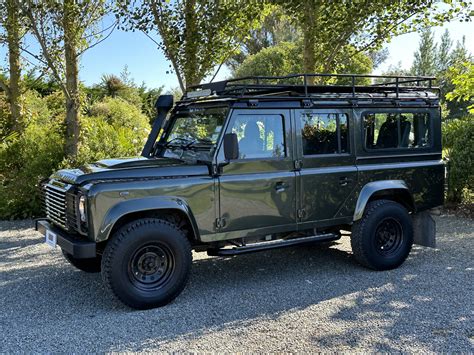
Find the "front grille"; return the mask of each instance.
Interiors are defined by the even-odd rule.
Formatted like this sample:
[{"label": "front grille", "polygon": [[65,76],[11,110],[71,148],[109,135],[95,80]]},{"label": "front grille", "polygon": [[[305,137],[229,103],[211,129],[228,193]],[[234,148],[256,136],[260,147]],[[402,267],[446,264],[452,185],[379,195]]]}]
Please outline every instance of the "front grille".
[{"label": "front grille", "polygon": [[[47,218],[51,220],[55,224],[67,230],[71,224],[69,221],[73,217],[69,215],[68,210],[69,210],[68,206],[70,202],[68,203],[69,198],[66,196],[71,196],[68,192],[71,186],[67,185],[59,186],[52,181],[43,184],[43,204],[44,208]],[[70,221],[74,223],[76,221]]]},{"label": "front grille", "polygon": [[66,195],[66,219],[69,226],[75,229],[77,229],[78,225],[78,221],[76,212],[77,200],[77,196],[75,193],[71,192],[67,192]]}]

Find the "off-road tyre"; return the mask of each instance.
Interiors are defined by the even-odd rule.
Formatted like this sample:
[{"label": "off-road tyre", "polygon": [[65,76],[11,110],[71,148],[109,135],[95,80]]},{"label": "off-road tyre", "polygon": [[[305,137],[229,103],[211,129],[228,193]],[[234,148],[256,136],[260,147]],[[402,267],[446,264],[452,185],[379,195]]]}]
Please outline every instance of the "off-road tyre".
[{"label": "off-road tyre", "polygon": [[101,271],[101,261],[102,257],[98,256],[94,258],[84,258],[86,259],[80,258],[81,259],[75,258],[70,254],[62,250],[62,252],[66,260],[72,265],[78,269],[85,272],[90,273],[97,273]]},{"label": "off-road tyre", "polygon": [[404,262],[410,253],[413,243],[413,230],[412,219],[407,210],[400,204],[390,200],[376,200],[371,202],[367,205],[362,218],[353,224],[351,238],[351,247],[356,260],[362,265],[373,270],[387,270],[396,268]]},{"label": "off-road tyre", "polygon": [[162,219],[154,218],[146,218],[137,220],[123,226],[111,237],[104,250],[102,261],[102,277],[105,284],[113,292],[117,298],[130,307],[138,309],[148,309],[163,306],[175,299],[183,290],[189,277],[192,260],[192,253],[190,243],[183,231],[173,224]]}]

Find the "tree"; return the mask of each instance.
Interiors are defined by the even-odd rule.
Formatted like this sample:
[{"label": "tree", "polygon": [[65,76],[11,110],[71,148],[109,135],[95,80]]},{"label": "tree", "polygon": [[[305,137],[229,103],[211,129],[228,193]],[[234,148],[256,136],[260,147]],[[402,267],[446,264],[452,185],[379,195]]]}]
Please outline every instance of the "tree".
[{"label": "tree", "polygon": [[237,69],[234,73],[233,77],[260,76],[281,76],[296,73],[300,73],[302,69],[302,64],[301,45],[291,42],[282,42],[278,44],[261,50],[255,54],[248,55],[241,65]]},{"label": "tree", "polygon": [[290,19],[282,10],[280,6],[271,4],[266,4],[262,22],[259,27],[251,30],[247,38],[243,42],[240,49],[240,52],[232,56],[226,63],[231,69],[231,70],[235,72],[248,56],[256,54],[263,49],[277,45],[283,42],[298,42],[301,38],[301,34],[298,28],[291,23]]},{"label": "tree", "polygon": [[452,82],[455,88],[445,96],[450,101],[465,102],[469,105],[467,108],[471,114],[474,114],[474,62],[465,62],[458,66],[449,69],[449,74],[452,79]]},{"label": "tree", "polygon": [[99,43],[110,35],[116,25],[116,23],[99,30],[99,22],[107,12],[107,5],[105,0],[27,0],[22,3],[22,10],[27,18],[30,31],[39,44],[40,54],[29,53],[49,70],[52,77],[60,86],[65,98],[66,113],[65,124],[66,128],[65,151],[66,157],[74,160],[77,154],[79,137],[79,119],[80,99],[78,74],[80,57],[86,50]]},{"label": "tree", "polygon": [[[401,61],[400,61],[394,65],[390,65],[382,74],[382,76],[410,76],[412,75],[411,71],[407,69],[403,69]],[[386,78],[375,78],[375,83],[385,83],[390,80]]]},{"label": "tree", "polygon": [[[230,1],[200,0],[181,0],[171,1],[151,0],[143,2],[132,0],[127,0],[117,3],[117,16],[122,19],[123,28],[142,31],[157,44],[171,63],[172,68],[178,79],[181,90],[185,91],[186,87],[200,83],[203,78],[212,73],[214,68],[221,65],[237,52],[242,42],[246,37],[251,29],[256,27],[260,21],[264,7],[263,2],[250,2],[242,0]],[[161,37],[160,43],[153,38],[154,33]]]},{"label": "tree", "polygon": [[399,1],[377,0],[347,1],[343,5],[338,1],[307,0],[303,2],[299,0],[279,0],[278,2],[292,19],[294,24],[300,28],[303,34],[303,48],[304,72],[311,72],[316,71],[327,72],[332,71],[337,64],[338,55],[344,47],[350,44],[359,52],[368,52],[379,49],[382,44],[393,36],[412,31],[424,26],[438,24],[447,21],[456,16],[462,16],[468,19],[470,10],[468,4],[463,1],[446,0],[444,5],[451,4],[447,6],[440,6],[439,1],[431,0],[403,0]]},{"label": "tree", "polygon": [[454,81],[460,82],[456,79],[458,75],[466,71],[466,65],[473,62],[473,58],[465,46],[465,41],[464,37],[462,41],[458,41],[454,49],[450,52],[448,61],[449,65],[447,69],[441,70],[437,73],[441,94],[441,100],[446,106],[446,108],[449,113],[448,117],[451,119],[464,117],[468,111],[469,101],[461,100],[450,100],[447,96],[448,94],[456,89],[456,85]]},{"label": "tree", "polygon": [[371,58],[373,65],[373,69],[375,69],[388,59],[389,56],[389,52],[388,48],[384,48],[379,50],[374,51],[370,51],[366,54]]},{"label": "tree", "polygon": [[388,68],[382,75],[393,76],[410,76],[412,71],[405,69],[402,68],[402,64],[400,61],[395,65],[390,65]]},{"label": "tree", "polygon": [[19,5],[17,0],[5,0],[4,5],[0,9],[0,22],[5,31],[5,38],[0,38],[0,42],[6,42],[8,47],[8,57],[9,71],[8,81],[4,78],[0,78],[0,88],[4,90],[6,94],[10,108],[11,118],[10,126],[13,131],[20,132],[22,128],[21,115],[21,107],[20,100],[21,94],[20,83],[21,71],[20,54],[21,42],[23,35],[23,25],[19,10]]},{"label": "tree", "polygon": [[449,30],[446,29],[441,38],[441,41],[439,45],[437,59],[436,63],[437,71],[439,72],[447,70],[447,69],[450,65],[450,54],[452,45],[452,41],[450,35]]},{"label": "tree", "polygon": [[450,55],[450,60],[449,58],[450,65],[454,65],[456,63],[463,63],[468,62],[472,60],[472,55],[468,50],[466,47],[465,42],[465,36],[463,36],[462,41],[457,41],[456,46],[452,51]]},{"label": "tree", "polygon": [[435,76],[437,69],[437,46],[434,40],[433,30],[426,28],[421,33],[420,41],[419,45],[419,49],[415,52],[413,65],[411,71],[413,75],[422,76]]},{"label": "tree", "polygon": [[127,85],[124,83],[122,79],[117,76],[113,74],[104,74],[101,78],[101,82],[99,86],[103,91],[104,92],[104,96],[109,96],[114,98],[118,96],[120,92],[127,89]]},{"label": "tree", "polygon": [[[303,71],[302,50],[302,43],[282,42],[277,45],[263,49],[256,54],[247,57],[234,74],[235,77],[256,76],[283,76],[296,73],[300,73]],[[372,61],[368,56],[361,53],[353,53],[355,50],[348,45],[341,56],[343,58],[338,58],[338,67],[334,68],[337,73],[344,73],[367,74],[372,71]],[[348,84],[346,77],[337,79],[337,84]],[[285,84],[292,80],[284,79]],[[301,78],[294,83],[301,83]]]}]

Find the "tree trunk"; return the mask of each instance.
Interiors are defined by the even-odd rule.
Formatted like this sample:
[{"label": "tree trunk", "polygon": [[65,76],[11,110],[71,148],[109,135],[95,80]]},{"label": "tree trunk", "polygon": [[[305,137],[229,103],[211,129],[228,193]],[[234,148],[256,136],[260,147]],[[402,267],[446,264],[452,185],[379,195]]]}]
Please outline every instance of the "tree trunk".
[{"label": "tree trunk", "polygon": [[77,155],[79,136],[79,110],[80,106],[78,78],[77,35],[76,21],[74,7],[75,7],[74,0],[64,0],[64,7],[63,23],[64,37],[65,64],[66,78],[66,118],[65,123],[66,127],[65,152],[66,157],[74,160]]},{"label": "tree trunk", "polygon": [[7,18],[6,25],[8,49],[9,71],[9,83],[8,98],[11,114],[11,126],[13,131],[21,132],[23,125],[21,114],[20,97],[20,78],[21,74],[20,59],[20,25],[18,16],[19,10],[17,0],[8,0],[6,4],[7,6]]},{"label": "tree trunk", "polygon": [[197,30],[196,27],[196,14],[195,12],[196,0],[186,0],[184,5],[185,25],[185,54],[186,58],[184,70],[185,83],[186,89],[190,86],[199,84],[201,78],[198,78],[199,70],[197,63],[197,53],[198,43],[196,35]]},{"label": "tree trunk", "polygon": [[[305,12],[303,16],[303,67],[304,73],[314,73],[316,61],[315,42],[315,35],[314,31],[315,19],[316,5],[314,1],[306,1],[304,7],[305,5]],[[308,77],[307,82],[309,84],[314,84],[314,77]]]}]

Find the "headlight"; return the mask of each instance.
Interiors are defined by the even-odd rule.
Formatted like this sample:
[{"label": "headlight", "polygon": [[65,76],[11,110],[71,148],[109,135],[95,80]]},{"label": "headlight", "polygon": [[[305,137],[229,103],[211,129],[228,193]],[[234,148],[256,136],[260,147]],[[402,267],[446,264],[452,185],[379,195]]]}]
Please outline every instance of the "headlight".
[{"label": "headlight", "polygon": [[79,203],[78,207],[79,215],[81,222],[85,222],[87,221],[86,214],[86,200],[85,196],[81,195],[79,199]]}]

